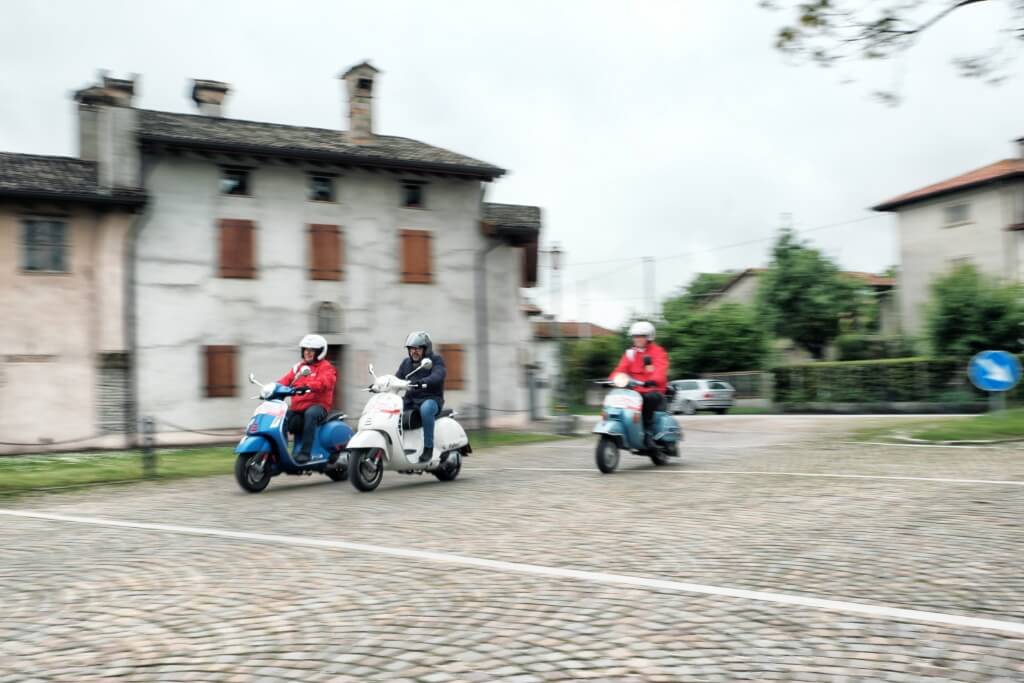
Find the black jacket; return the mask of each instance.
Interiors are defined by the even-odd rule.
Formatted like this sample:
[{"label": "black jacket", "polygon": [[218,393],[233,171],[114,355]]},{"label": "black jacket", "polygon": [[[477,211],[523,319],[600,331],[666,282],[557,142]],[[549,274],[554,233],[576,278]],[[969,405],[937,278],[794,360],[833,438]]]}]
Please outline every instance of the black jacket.
[{"label": "black jacket", "polygon": [[[419,384],[426,384],[427,388],[410,388],[405,395],[405,406],[410,407],[417,407],[427,399],[434,399],[438,404],[439,408],[443,407],[444,399],[444,383],[446,375],[446,368],[442,357],[436,353],[428,356],[433,364],[429,372],[423,371],[417,372],[409,381]],[[405,379],[417,366],[408,356],[401,364],[395,375],[400,379]]]}]

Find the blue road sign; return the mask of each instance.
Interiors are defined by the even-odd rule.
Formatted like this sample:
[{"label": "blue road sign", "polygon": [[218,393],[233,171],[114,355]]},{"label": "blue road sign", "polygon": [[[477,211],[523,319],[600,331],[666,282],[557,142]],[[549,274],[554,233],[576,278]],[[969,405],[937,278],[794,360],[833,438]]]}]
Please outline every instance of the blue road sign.
[{"label": "blue road sign", "polygon": [[1021,364],[1015,355],[1004,351],[985,351],[975,355],[971,360],[968,367],[968,374],[970,379],[975,386],[984,391],[995,392],[1004,392],[1013,388],[1021,378]]}]

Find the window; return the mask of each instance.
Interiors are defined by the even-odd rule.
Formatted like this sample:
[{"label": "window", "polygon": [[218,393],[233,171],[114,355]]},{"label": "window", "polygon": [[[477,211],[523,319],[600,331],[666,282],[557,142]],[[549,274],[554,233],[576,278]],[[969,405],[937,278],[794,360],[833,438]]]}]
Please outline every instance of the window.
[{"label": "window", "polygon": [[373,81],[368,78],[358,78],[357,85],[358,89],[363,90],[369,92],[372,90]]},{"label": "window", "polygon": [[340,332],[339,312],[337,307],[333,304],[329,302],[320,302],[316,308],[315,323],[314,328],[317,334],[335,334]]},{"label": "window", "polygon": [[428,284],[432,283],[431,232],[422,230],[403,229],[400,234],[401,271],[401,281],[405,283]]},{"label": "window", "polygon": [[344,250],[343,245],[343,238],[339,225],[311,224],[309,228],[309,254],[310,280],[330,280],[337,281],[343,279],[344,272],[343,267]]},{"label": "window", "polygon": [[63,220],[30,219],[23,222],[22,241],[22,267],[25,272],[68,272],[68,249],[66,224]]},{"label": "window", "polygon": [[951,226],[962,224],[969,221],[969,204],[964,203],[947,206],[944,209],[944,225]]},{"label": "window", "polygon": [[446,373],[445,388],[451,390],[462,390],[465,388],[464,365],[464,347],[460,344],[441,344],[439,347],[439,353],[443,359],[446,367]]},{"label": "window", "polygon": [[709,389],[721,391],[722,390],[732,390],[731,386],[725,383],[717,381],[713,381],[709,383]]},{"label": "window", "polygon": [[219,276],[223,278],[234,278],[251,279],[256,277],[255,262],[254,235],[254,225],[251,220],[223,219],[219,223]]},{"label": "window", "polygon": [[235,361],[238,348],[234,346],[216,345],[214,346],[205,346],[203,350],[205,370],[205,394],[207,398],[224,397],[232,397],[237,395],[237,387],[235,383]]},{"label": "window", "polygon": [[334,185],[334,178],[330,176],[318,175],[310,176],[308,198],[310,201],[331,202],[335,202]]},{"label": "window", "polygon": [[531,288],[536,286],[538,282],[538,241],[536,238],[522,248],[522,256],[521,287],[527,288]]},{"label": "window", "polygon": [[403,195],[402,206],[406,208],[425,208],[424,197],[424,184],[419,182],[410,182],[403,183]]},{"label": "window", "polygon": [[232,168],[225,168],[222,173],[221,184],[221,194],[232,195],[249,196],[250,192],[249,185],[249,171],[246,169]]}]

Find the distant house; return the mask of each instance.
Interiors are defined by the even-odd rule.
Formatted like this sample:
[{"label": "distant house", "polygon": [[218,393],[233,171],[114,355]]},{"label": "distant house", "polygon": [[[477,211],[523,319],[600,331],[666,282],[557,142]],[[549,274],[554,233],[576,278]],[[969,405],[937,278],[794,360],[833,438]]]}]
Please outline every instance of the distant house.
[{"label": "distant house", "polygon": [[924,330],[926,304],[929,300],[931,283],[959,263],[972,263],[982,272],[1009,282],[1024,282],[1024,137],[1017,141],[1022,157],[1005,159],[951,178],[897,196],[872,207],[876,211],[896,213],[898,221],[901,264],[898,279],[898,292],[900,316],[904,331],[913,336]]},{"label": "distant house", "polygon": [[[895,334],[899,331],[895,300],[893,295],[896,282],[895,278],[870,273],[851,271],[842,271],[843,276],[860,284],[873,293],[879,303],[880,319],[880,333],[885,334]],[[703,306],[716,307],[728,303],[751,305],[755,303],[761,276],[768,271],[764,268],[748,268],[738,273],[720,289],[706,297]]]},{"label": "distant house", "polygon": [[[126,260],[132,225],[148,199],[139,187],[111,188],[96,162],[63,157],[0,153],[0,321],[0,433],[2,442],[71,448],[92,447],[123,447],[126,424],[132,419],[128,388],[129,325],[124,304],[129,295]],[[17,452],[26,448],[0,445],[0,452]]]},{"label": "distant house", "polygon": [[565,321],[559,322],[549,319],[532,322],[533,333],[530,347],[531,367],[536,388],[534,399],[534,406],[541,416],[548,414],[553,403],[552,391],[561,371],[560,362],[559,346],[562,341],[576,341],[596,337],[618,336],[617,332],[593,323],[573,321]]}]

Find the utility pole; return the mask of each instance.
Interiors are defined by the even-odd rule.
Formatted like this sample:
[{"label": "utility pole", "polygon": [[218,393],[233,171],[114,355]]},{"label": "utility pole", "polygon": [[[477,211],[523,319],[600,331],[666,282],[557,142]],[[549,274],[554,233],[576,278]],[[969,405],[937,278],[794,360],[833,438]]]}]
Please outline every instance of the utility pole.
[{"label": "utility pole", "polygon": [[580,315],[580,322],[583,326],[580,333],[581,337],[585,339],[590,339],[591,335],[588,307],[586,280],[579,280],[577,283],[577,295],[578,307]]},{"label": "utility pole", "polygon": [[645,290],[645,300],[646,317],[650,318],[655,316],[655,259],[652,257],[643,257],[642,262],[644,272]]}]

